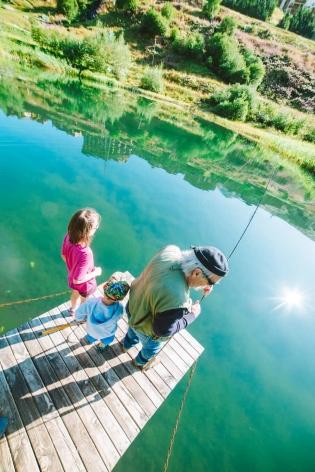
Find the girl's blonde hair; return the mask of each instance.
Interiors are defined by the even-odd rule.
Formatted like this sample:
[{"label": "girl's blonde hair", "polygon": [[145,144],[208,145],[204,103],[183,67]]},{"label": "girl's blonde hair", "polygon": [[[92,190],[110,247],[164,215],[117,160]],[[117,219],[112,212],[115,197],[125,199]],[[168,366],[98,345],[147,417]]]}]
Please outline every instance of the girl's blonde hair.
[{"label": "girl's blonde hair", "polygon": [[88,246],[91,242],[92,238],[91,232],[94,227],[99,224],[101,218],[97,211],[92,208],[84,208],[79,210],[74,214],[70,220],[68,227],[68,231],[70,242],[74,244],[80,243],[84,243]]}]

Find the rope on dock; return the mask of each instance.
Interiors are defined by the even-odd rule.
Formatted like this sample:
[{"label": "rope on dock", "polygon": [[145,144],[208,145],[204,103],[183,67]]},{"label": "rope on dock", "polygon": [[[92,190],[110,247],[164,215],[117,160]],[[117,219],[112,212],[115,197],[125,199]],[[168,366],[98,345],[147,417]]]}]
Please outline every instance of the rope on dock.
[{"label": "rope on dock", "polygon": [[30,302],[42,300],[52,298],[57,296],[64,295],[69,293],[69,290],[64,290],[66,291],[58,292],[53,294],[45,295],[40,297],[32,298],[21,300],[10,302],[8,302],[0,304],[0,308],[11,306],[19,304],[29,303]]},{"label": "rope on dock", "polygon": [[190,375],[185,389],[180,407],[174,427],[171,437],[170,443],[168,448],[166,460],[164,465],[163,472],[167,472],[169,465],[169,461],[172,454],[174,444],[176,435],[179,425],[183,410],[186,400],[191,383],[196,369],[197,363],[197,361],[195,361],[190,371]]}]

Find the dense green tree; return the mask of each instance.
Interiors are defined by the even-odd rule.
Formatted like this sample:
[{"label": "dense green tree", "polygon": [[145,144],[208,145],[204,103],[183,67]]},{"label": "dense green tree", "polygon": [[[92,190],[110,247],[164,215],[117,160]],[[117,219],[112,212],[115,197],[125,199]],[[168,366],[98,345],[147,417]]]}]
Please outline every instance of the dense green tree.
[{"label": "dense green tree", "polygon": [[115,5],[118,10],[122,10],[127,12],[136,13],[139,8],[139,0],[116,0],[116,1]]},{"label": "dense green tree", "polygon": [[69,21],[71,21],[78,15],[79,11],[79,6],[77,0],[57,0],[57,10],[62,13],[67,17]]},{"label": "dense green tree", "polygon": [[290,12],[287,12],[283,17],[280,22],[278,26],[284,29],[288,30],[292,19],[292,14],[291,16]]},{"label": "dense green tree", "polygon": [[246,64],[244,58],[239,49],[238,41],[232,36],[221,33],[215,33],[210,39],[206,50],[211,57],[211,65],[223,78],[229,82],[242,82],[246,81]]},{"label": "dense green tree", "polygon": [[306,37],[311,38],[315,36],[315,8],[309,8],[301,6],[295,13],[292,17],[289,26],[289,30],[296,33],[300,34]]},{"label": "dense green tree", "polygon": [[203,12],[207,17],[210,20],[214,18],[219,12],[222,0],[207,0],[203,7]]},{"label": "dense green tree", "polygon": [[246,14],[253,17],[264,20],[268,20],[271,16],[275,9],[277,5],[277,0],[223,0],[223,5]]},{"label": "dense green tree", "polygon": [[141,31],[147,35],[152,37],[157,35],[164,36],[167,34],[169,24],[168,20],[153,8],[150,8],[145,14],[142,19],[141,26]]}]

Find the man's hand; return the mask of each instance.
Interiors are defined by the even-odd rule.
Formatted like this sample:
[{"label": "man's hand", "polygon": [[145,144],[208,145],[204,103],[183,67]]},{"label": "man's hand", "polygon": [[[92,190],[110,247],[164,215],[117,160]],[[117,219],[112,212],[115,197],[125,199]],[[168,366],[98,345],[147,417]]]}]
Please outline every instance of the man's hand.
[{"label": "man's hand", "polygon": [[213,285],[205,287],[203,291],[204,293],[204,295],[202,296],[207,297],[211,293],[213,289]]},{"label": "man's hand", "polygon": [[197,300],[191,307],[191,311],[194,315],[196,319],[200,314],[201,312],[201,309],[199,301]]}]

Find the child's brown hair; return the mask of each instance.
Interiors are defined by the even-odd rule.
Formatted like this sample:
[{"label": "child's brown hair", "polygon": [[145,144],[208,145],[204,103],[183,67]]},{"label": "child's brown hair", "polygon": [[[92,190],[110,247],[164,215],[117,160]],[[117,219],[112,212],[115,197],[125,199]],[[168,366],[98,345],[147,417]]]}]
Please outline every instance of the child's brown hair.
[{"label": "child's brown hair", "polygon": [[88,245],[91,243],[92,237],[91,233],[93,228],[97,229],[101,218],[97,211],[92,208],[84,208],[79,210],[74,214],[70,220],[68,227],[68,231],[70,242],[74,244],[81,243]]}]

